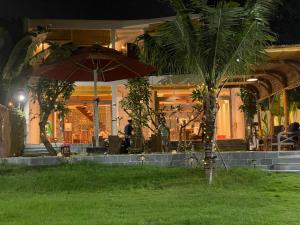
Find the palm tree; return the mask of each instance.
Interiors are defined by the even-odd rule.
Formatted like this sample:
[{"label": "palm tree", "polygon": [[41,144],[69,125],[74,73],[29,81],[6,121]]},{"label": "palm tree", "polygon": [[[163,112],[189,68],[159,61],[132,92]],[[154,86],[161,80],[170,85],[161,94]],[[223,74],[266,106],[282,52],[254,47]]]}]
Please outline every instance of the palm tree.
[{"label": "palm tree", "polygon": [[31,70],[30,61],[34,54],[35,50],[46,38],[46,33],[42,31],[41,32],[31,33],[25,34],[20,40],[14,41],[8,31],[0,27],[0,85],[0,104],[5,105],[8,100],[8,96],[12,96],[13,87],[23,85],[26,81]]},{"label": "palm tree", "polygon": [[212,178],[213,158],[213,153],[215,138],[215,125],[217,109],[217,99],[220,88],[228,79],[240,74],[244,74],[250,70],[250,66],[261,62],[265,58],[264,49],[268,47],[274,40],[274,35],[270,29],[268,21],[274,12],[276,5],[276,0],[248,0],[245,4],[241,5],[231,2],[223,1],[210,5],[207,0],[191,0],[188,5],[185,0],[170,0],[170,4],[174,9],[176,13],[176,18],[172,21],[167,22],[160,26],[155,33],[147,33],[139,37],[137,41],[143,41],[141,58],[145,61],[155,66],[158,70],[158,74],[185,74],[191,77],[205,87],[204,96],[205,125],[206,133],[204,140],[205,158],[205,170]]}]

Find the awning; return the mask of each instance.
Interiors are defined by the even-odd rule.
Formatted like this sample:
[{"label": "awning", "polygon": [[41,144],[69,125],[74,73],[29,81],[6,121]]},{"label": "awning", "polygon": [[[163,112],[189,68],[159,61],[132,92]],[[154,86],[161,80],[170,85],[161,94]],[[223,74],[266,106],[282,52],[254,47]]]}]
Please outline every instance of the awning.
[{"label": "awning", "polygon": [[[290,45],[286,46],[275,46],[267,50],[266,51],[270,59],[266,63],[253,67],[253,73],[248,75],[238,77],[230,80],[226,83],[225,87],[238,87],[245,86],[251,89],[257,93],[259,100],[262,100],[268,97],[280,92],[284,89],[292,89],[296,87],[300,86],[300,45]],[[254,82],[247,82],[248,77],[254,77],[258,79]]]}]

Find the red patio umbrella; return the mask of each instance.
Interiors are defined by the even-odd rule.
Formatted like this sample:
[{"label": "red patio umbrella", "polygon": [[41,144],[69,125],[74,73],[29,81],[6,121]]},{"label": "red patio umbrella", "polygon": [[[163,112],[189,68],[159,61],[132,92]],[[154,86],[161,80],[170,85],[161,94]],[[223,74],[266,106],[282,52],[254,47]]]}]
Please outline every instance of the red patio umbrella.
[{"label": "red patio umbrella", "polygon": [[69,58],[50,64],[42,65],[39,69],[35,71],[35,75],[50,79],[68,81],[94,81],[94,137],[96,141],[96,146],[99,146],[99,142],[98,138],[99,128],[98,103],[97,84],[98,81],[103,81],[105,82],[118,80],[141,77],[149,75],[155,71],[154,67],[145,64],[135,59],[124,56],[123,54],[113,49],[107,48],[100,46],[94,47],[87,47],[76,49]]}]

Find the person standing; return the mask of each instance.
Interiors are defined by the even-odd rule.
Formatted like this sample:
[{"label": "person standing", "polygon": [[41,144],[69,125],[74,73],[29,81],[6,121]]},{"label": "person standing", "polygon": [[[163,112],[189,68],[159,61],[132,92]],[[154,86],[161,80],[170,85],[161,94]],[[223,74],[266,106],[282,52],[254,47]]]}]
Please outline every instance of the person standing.
[{"label": "person standing", "polygon": [[162,148],[163,152],[167,152],[168,151],[169,137],[169,130],[166,124],[166,121],[164,120],[162,120],[159,125],[158,128],[159,132],[160,132]]},{"label": "person standing", "polygon": [[131,146],[131,139],[133,130],[132,121],[130,118],[128,121],[128,123],[125,127],[124,129],[125,139],[125,148],[127,151],[127,148]]}]

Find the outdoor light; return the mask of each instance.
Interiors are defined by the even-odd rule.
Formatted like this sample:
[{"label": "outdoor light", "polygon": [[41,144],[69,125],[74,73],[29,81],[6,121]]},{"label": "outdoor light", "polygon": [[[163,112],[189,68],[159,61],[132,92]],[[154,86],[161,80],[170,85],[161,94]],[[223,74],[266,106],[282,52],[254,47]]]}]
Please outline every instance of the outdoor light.
[{"label": "outdoor light", "polygon": [[251,77],[246,80],[248,82],[256,82],[258,79],[255,77]]},{"label": "outdoor light", "polygon": [[19,94],[18,98],[19,102],[23,102],[25,99],[25,95],[23,94]]},{"label": "outdoor light", "polygon": [[126,53],[127,49],[125,45],[122,45],[121,47],[121,51],[124,55]]},{"label": "outdoor light", "polygon": [[142,154],[141,154],[138,159],[140,162],[141,160],[141,165],[143,166],[145,160],[145,156]]},{"label": "outdoor light", "polygon": [[10,101],[8,104],[9,107],[13,107],[14,104],[12,104],[14,103]]},{"label": "outdoor light", "polygon": [[22,90],[20,91],[18,91],[16,95],[16,101],[17,99],[19,109],[21,109],[21,105],[25,103],[26,99],[26,95],[24,91]]}]

